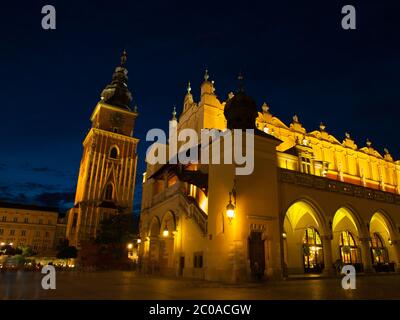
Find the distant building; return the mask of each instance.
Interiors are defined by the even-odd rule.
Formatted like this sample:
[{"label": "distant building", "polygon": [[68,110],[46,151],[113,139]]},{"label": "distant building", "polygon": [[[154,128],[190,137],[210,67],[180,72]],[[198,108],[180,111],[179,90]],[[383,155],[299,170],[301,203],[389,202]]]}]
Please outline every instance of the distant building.
[{"label": "distant building", "polygon": [[[202,128],[223,130],[242,129],[254,129],[254,172],[250,175],[235,175],[236,164],[205,164],[194,162],[186,165],[173,163],[148,165],[144,176],[140,228],[140,258],[143,270],[211,280],[244,280],[254,277],[280,278],[292,274],[315,273],[331,274],[335,272],[334,265],[354,265],[357,271],[372,272],[400,270],[400,160],[394,160],[386,148],[383,153],[376,151],[369,140],[361,149],[347,132],[342,141],[329,134],[322,122],[317,130],[309,131],[305,129],[296,115],[288,126],[271,113],[266,103],[260,108],[241,86],[235,94],[231,93],[226,101],[217,99],[214,84],[206,73],[199,100],[195,102],[189,85],[180,116],[172,118],[179,132],[188,127],[200,132]],[[221,157],[224,156],[225,144],[221,143]]]},{"label": "distant building", "polygon": [[29,246],[40,255],[54,255],[54,250],[55,238],[57,226],[58,212],[57,208],[42,207],[38,206],[8,203],[0,202],[0,245],[11,244],[15,247],[20,247]]},{"label": "distant building", "polygon": [[79,171],[74,207],[69,210],[68,214],[67,235],[70,245],[81,248],[83,242],[95,239],[101,221],[106,218],[121,213],[132,213],[137,160],[137,145],[139,140],[133,137],[135,121],[138,115],[136,107],[132,107],[132,97],[127,85],[126,52],[122,55],[120,64],[115,70],[111,83],[101,92],[101,99],[97,104],[90,119],[92,126],[83,142],[83,153]]},{"label": "distant building", "polygon": [[55,233],[54,242],[54,248],[56,249],[58,245],[59,244],[64,240],[66,239],[67,221],[67,217],[59,217],[57,221],[56,229]]}]

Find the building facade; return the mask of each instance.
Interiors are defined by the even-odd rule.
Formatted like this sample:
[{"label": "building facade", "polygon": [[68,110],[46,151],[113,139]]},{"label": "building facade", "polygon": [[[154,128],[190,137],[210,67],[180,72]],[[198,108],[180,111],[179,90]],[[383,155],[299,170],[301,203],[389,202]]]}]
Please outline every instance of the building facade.
[{"label": "building facade", "polygon": [[131,213],[133,203],[137,158],[137,149],[138,139],[134,138],[134,125],[138,114],[136,108],[131,108],[132,97],[127,85],[126,52],[122,55],[120,65],[116,68],[112,78],[112,82],[101,92],[101,99],[97,104],[91,116],[92,126],[83,143],[83,154],[80,166],[74,207],[68,213],[67,236],[71,246],[81,247],[82,241],[88,241],[94,239],[102,219],[121,213]]},{"label": "building facade", "polygon": [[58,209],[54,208],[42,207],[30,205],[26,205],[6,203],[0,203],[0,245],[11,245],[19,248],[26,247],[30,247],[41,256],[54,254],[55,244],[55,238],[58,215]]},{"label": "building facade", "polygon": [[[322,123],[318,130],[307,132],[296,115],[289,126],[273,115],[265,102],[260,109],[241,87],[235,94],[230,93],[226,101],[219,101],[213,83],[206,72],[202,85],[199,103],[195,102],[189,85],[183,104],[183,110],[178,119],[173,118],[177,131],[190,127],[199,133],[202,128],[217,129],[221,132],[234,129],[254,129],[254,172],[250,175],[235,175],[238,164],[148,164],[143,180],[143,190],[140,229],[141,242],[140,255],[143,269],[148,272],[158,272],[211,280],[243,281],[253,277],[280,278],[293,274],[312,273],[334,274],[336,266],[351,264],[360,272],[397,271],[400,265],[400,161],[395,161],[386,148],[381,155],[368,140],[366,146],[359,148],[348,132],[342,142],[330,135]],[[221,159],[227,147],[221,143]]]}]

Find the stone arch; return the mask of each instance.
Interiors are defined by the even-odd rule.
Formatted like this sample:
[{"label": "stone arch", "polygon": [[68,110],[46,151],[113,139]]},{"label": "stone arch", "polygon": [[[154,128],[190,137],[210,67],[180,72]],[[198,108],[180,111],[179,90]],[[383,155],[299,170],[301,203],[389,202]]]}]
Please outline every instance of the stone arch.
[{"label": "stone arch", "polygon": [[[307,199],[302,198],[292,202],[285,212],[283,224],[283,237],[284,259],[285,266],[288,274],[297,274],[307,272],[321,272],[323,268],[323,249],[320,237],[326,233],[326,224],[325,219],[321,211],[314,203]],[[312,234],[312,239],[305,244],[303,239],[309,239],[308,234]],[[317,238],[319,242],[318,246],[311,245]],[[310,248],[312,249],[310,253]]]},{"label": "stone arch", "polygon": [[[390,263],[394,264],[390,267],[394,270],[394,266],[399,263],[399,257],[395,245],[393,245],[393,239],[396,239],[397,231],[393,222],[390,216],[385,211],[381,210],[377,210],[371,217],[369,224],[369,229],[371,240],[371,257],[373,266],[376,271],[390,271],[383,268],[382,269],[382,264],[386,264]],[[378,247],[376,241],[378,239],[380,239],[382,243],[381,248],[375,248]]]},{"label": "stone arch", "polygon": [[148,235],[150,237],[158,237],[160,234],[161,226],[161,222],[158,216],[153,216],[149,226]]},{"label": "stone arch", "polygon": [[176,217],[173,211],[169,210],[162,216],[161,223],[161,228],[163,231],[165,227],[167,227],[170,233],[176,231]]},{"label": "stone arch", "polygon": [[[365,262],[365,252],[362,251],[362,245],[361,239],[368,237],[365,230],[365,226],[356,210],[347,204],[339,207],[335,212],[332,222],[332,255],[333,261],[340,261],[344,264],[348,264],[350,263],[357,266]],[[365,246],[363,249],[365,251]]]},{"label": "stone arch", "polygon": [[381,220],[386,226],[388,230],[387,230],[391,238],[392,239],[396,239],[398,234],[397,230],[396,225],[390,214],[388,214],[385,210],[381,209],[379,209],[374,211],[370,218],[369,223],[369,231],[371,231],[371,222],[375,216],[375,218],[377,218],[381,219]]},{"label": "stone arch", "polygon": [[176,219],[175,215],[172,211],[168,211],[162,216],[161,223],[161,235],[159,243],[160,247],[160,270],[165,274],[173,274],[174,267],[175,239],[176,223]]},{"label": "stone arch", "polygon": [[[337,208],[334,214],[332,221],[332,231],[333,233],[338,231],[338,227],[343,227],[343,220],[348,220],[346,221],[351,223],[348,225],[353,232],[359,237],[366,235],[366,230],[365,225],[363,221],[357,211],[350,205],[346,204],[341,206]],[[342,226],[339,225],[342,224]]]},{"label": "stone arch", "polygon": [[[282,217],[283,221],[283,225],[285,225],[285,221],[288,213],[290,209],[295,207],[293,205],[300,204],[310,212],[314,213],[313,214],[314,221],[317,223],[319,231],[323,234],[327,233],[327,226],[326,219],[324,215],[322,210],[316,202],[310,198],[306,197],[302,197],[295,200],[290,203],[287,207],[283,213]],[[295,221],[290,221],[292,219],[288,219],[291,225]]]}]

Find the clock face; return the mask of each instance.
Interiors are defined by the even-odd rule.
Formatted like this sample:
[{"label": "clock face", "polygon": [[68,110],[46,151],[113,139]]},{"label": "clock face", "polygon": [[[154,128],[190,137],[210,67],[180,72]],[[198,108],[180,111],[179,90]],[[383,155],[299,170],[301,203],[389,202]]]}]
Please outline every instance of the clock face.
[{"label": "clock face", "polygon": [[124,118],[120,113],[116,112],[115,112],[111,114],[110,119],[111,122],[113,126],[118,127],[122,126],[123,122],[124,122]]}]

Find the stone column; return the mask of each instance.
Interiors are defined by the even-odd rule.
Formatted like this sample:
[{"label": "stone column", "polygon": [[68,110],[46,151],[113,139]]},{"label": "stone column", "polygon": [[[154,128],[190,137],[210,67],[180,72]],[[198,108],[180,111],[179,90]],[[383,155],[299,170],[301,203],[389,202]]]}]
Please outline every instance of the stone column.
[{"label": "stone column", "polygon": [[364,273],[372,273],[373,271],[372,264],[372,260],[370,246],[370,238],[368,237],[364,238],[360,238],[361,248],[362,261],[364,270]]},{"label": "stone column", "polygon": [[395,253],[396,257],[396,259],[390,259],[396,261],[395,270],[396,272],[400,273],[400,240],[392,240],[392,245],[394,248]]},{"label": "stone column", "polygon": [[324,269],[322,275],[327,276],[334,276],[335,274],[335,270],[333,265],[332,256],[332,243],[331,245],[332,239],[332,235],[325,235],[321,237],[322,239],[324,258]]}]

